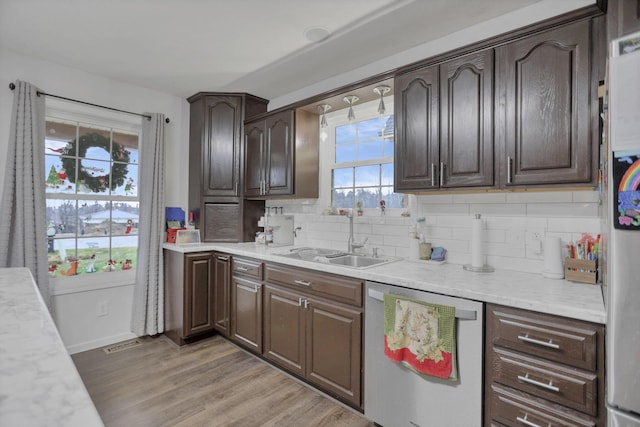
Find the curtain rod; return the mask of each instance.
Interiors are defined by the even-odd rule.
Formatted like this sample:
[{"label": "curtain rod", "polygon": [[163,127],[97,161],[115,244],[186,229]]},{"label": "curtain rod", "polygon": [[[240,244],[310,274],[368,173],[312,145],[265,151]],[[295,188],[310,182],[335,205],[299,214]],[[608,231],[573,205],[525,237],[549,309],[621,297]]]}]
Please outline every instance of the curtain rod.
[{"label": "curtain rod", "polygon": [[[45,92],[37,91],[38,96],[42,95],[50,97],[55,98],[87,105],[119,112],[145,117],[150,121],[152,117],[147,115],[128,111],[114,108],[106,106],[95,104],[83,101],[69,98],[47,93]],[[9,85],[10,90],[14,90],[16,86],[12,81]],[[170,118],[165,118],[166,124],[170,123]]]}]

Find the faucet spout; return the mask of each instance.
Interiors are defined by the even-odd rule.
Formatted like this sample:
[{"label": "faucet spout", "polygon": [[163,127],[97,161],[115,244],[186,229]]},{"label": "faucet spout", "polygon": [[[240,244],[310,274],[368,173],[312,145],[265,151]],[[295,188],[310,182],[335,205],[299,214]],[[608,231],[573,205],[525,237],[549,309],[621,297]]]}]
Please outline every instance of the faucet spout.
[{"label": "faucet spout", "polygon": [[354,235],[354,219],[353,210],[349,210],[347,213],[347,217],[349,218],[349,227],[348,248],[348,252],[353,253],[357,249],[364,247],[368,239],[368,238],[361,242],[356,242]]}]

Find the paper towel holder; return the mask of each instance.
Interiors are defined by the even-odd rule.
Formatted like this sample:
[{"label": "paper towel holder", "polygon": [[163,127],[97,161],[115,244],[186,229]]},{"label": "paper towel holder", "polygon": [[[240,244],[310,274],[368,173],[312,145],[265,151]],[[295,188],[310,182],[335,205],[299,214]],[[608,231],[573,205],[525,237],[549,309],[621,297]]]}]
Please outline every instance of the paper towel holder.
[{"label": "paper towel holder", "polygon": [[[494,272],[495,270],[494,268],[486,264],[484,264],[481,266],[475,266],[472,264],[464,264],[462,268],[466,271],[483,273]],[[475,216],[476,220],[480,220],[481,216],[481,214],[475,214]]]}]

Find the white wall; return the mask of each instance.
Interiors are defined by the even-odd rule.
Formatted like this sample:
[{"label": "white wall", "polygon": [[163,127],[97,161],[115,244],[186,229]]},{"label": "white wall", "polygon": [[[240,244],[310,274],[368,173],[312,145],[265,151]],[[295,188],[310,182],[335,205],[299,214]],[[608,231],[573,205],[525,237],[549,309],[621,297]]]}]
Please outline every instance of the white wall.
[{"label": "white wall", "polygon": [[[18,79],[30,82],[45,92],[133,112],[163,112],[172,122],[166,126],[166,202],[168,206],[180,206],[186,209],[188,184],[185,173],[188,163],[187,147],[189,106],[185,99],[140,87],[134,86],[103,77],[25,56],[12,51],[0,50],[0,165],[5,166],[13,97],[8,85]],[[75,290],[53,289],[52,304],[53,316],[65,344],[70,352],[81,351],[122,340],[132,336],[129,329],[133,290],[133,281],[129,279],[115,286],[87,290],[87,285],[92,286],[96,283],[74,283]],[[107,304],[107,315],[99,315],[98,308]],[[0,184],[5,174],[0,174]]]}]

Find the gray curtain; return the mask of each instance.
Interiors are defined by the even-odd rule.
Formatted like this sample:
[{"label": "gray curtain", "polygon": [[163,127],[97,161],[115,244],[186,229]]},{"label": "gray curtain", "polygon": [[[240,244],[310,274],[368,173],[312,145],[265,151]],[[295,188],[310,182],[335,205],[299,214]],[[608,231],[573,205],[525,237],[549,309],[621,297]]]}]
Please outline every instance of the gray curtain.
[{"label": "gray curtain", "polygon": [[150,121],[143,117],[140,153],[139,186],[140,213],[139,218],[139,241],[131,325],[131,329],[137,336],[152,335],[164,332],[164,291],[162,245],[162,238],[164,230],[164,151],[164,115],[155,113],[144,113],[152,117]]},{"label": "gray curtain", "polygon": [[25,267],[29,268],[39,288],[44,301],[49,307],[49,283],[47,263],[45,180],[44,174],[45,102],[44,96],[37,96],[38,88],[26,82],[17,81],[13,96],[13,107],[0,211],[0,267]]}]

